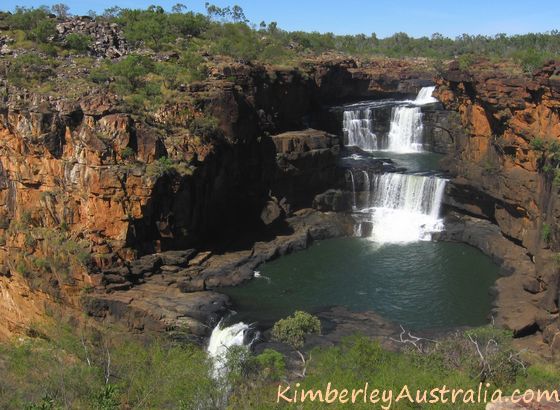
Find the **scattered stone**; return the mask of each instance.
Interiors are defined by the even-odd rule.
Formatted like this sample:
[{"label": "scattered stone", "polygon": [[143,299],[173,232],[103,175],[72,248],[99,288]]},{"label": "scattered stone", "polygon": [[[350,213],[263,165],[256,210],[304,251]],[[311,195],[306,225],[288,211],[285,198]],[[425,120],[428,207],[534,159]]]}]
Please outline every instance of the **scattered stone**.
[{"label": "scattered stone", "polygon": [[58,34],[56,39],[65,43],[67,35],[72,33],[85,35],[91,37],[91,42],[89,47],[89,51],[92,56],[112,59],[126,55],[130,50],[123,33],[116,24],[100,21],[96,21],[86,16],[76,16],[57,24],[56,29]]},{"label": "scattered stone", "polygon": [[175,265],[164,265],[160,267],[160,271],[161,271],[164,273],[175,273],[179,271],[180,269],[180,267]]}]

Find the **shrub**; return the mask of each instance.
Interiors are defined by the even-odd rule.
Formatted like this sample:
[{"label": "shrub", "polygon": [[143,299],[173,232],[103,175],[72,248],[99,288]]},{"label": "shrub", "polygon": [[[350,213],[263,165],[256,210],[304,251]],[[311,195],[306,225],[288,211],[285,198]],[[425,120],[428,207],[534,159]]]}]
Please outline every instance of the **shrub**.
[{"label": "shrub", "polygon": [[542,66],[550,57],[546,52],[539,51],[532,47],[520,50],[515,52],[513,56],[514,60],[519,64],[526,73],[531,73],[536,69]]},{"label": "shrub", "polygon": [[542,138],[536,137],[532,140],[531,139],[530,146],[532,150],[544,152],[546,148],[546,143]]},{"label": "shrub", "polygon": [[190,122],[189,126],[189,130],[193,136],[201,137],[206,140],[217,139],[222,136],[222,132],[219,126],[218,120],[215,117],[206,115],[196,117]]},{"label": "shrub", "polygon": [[11,63],[8,67],[7,79],[12,83],[19,86],[27,86],[44,82],[50,78],[55,74],[54,70],[55,64],[52,60],[44,58],[34,53],[26,53],[18,56],[12,59]]},{"label": "shrub", "polygon": [[549,224],[545,223],[543,223],[541,231],[541,236],[543,241],[548,244],[550,243],[552,236],[551,228]]},{"label": "shrub", "polygon": [[308,313],[300,311],[296,311],[293,315],[279,321],[274,324],[272,331],[272,336],[274,340],[287,344],[296,350],[301,349],[304,344],[306,336],[312,334],[319,334],[321,330],[321,324],[318,318]]},{"label": "shrub", "polygon": [[473,55],[469,53],[470,54],[464,54],[458,57],[458,61],[460,69],[465,71],[470,69],[474,63],[474,59],[475,60]]},{"label": "shrub", "polygon": [[162,157],[157,160],[147,165],[146,174],[151,177],[155,177],[157,178],[161,177],[170,173],[174,170],[174,164],[172,160],[167,157]]},{"label": "shrub", "polygon": [[129,55],[117,62],[106,63],[101,67],[92,71],[90,75],[90,79],[95,82],[101,83],[113,79],[116,86],[117,91],[126,94],[134,92],[146,85],[145,77],[154,70],[155,65],[151,59],[147,57],[138,55]]},{"label": "shrub", "polygon": [[72,50],[74,50],[80,53],[85,53],[88,49],[91,43],[91,37],[83,34],[75,33],[70,33],[66,38],[66,47]]},{"label": "shrub", "polygon": [[133,159],[136,154],[136,153],[133,148],[129,147],[126,147],[121,153],[121,158],[124,160]]},{"label": "shrub", "polygon": [[257,367],[259,374],[266,379],[272,381],[281,379],[285,374],[285,363],[284,356],[276,350],[270,349],[266,349],[260,354],[253,359]]}]

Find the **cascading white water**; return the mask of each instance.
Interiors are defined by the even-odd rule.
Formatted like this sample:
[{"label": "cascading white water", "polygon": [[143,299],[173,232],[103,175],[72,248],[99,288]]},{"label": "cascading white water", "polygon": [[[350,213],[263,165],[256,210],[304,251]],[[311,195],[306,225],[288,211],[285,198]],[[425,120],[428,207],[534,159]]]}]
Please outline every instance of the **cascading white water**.
[{"label": "cascading white water", "polygon": [[356,210],[356,198],[355,183],[354,176],[352,170],[349,170],[349,174],[350,174],[352,188],[353,202],[352,209],[355,210]]},{"label": "cascading white water", "polygon": [[419,92],[414,102],[415,104],[420,105],[428,104],[438,102],[438,100],[434,97],[432,95],[435,89],[435,86],[431,86],[429,87],[423,87]]},{"label": "cascading white water", "polygon": [[247,343],[247,333],[250,328],[250,326],[242,322],[237,323],[228,327],[222,327],[222,321],[213,329],[207,349],[208,354],[213,361],[213,374],[214,379],[223,379],[227,372],[227,353],[230,348],[234,346],[241,346],[250,345],[252,342]]},{"label": "cascading white water", "polygon": [[371,237],[373,241],[381,243],[403,243],[424,240],[430,240],[432,232],[437,232],[443,230],[443,223],[439,216],[446,181],[443,178],[393,173],[376,175],[371,188],[374,194],[373,205],[371,212],[373,227]]},{"label": "cascading white water", "polygon": [[343,116],[343,133],[348,146],[359,146],[361,149],[373,151],[378,149],[376,136],[372,131],[373,111],[369,108],[363,109],[344,111]]},{"label": "cascading white water", "polygon": [[422,145],[423,129],[421,109],[419,107],[399,106],[392,109],[390,129],[388,136],[388,150],[402,153],[422,151]]},{"label": "cascading white water", "polygon": [[347,146],[356,146],[367,151],[374,151],[380,149],[403,153],[416,152],[422,151],[423,131],[421,105],[438,102],[432,95],[436,86],[422,87],[414,101],[407,100],[393,103],[397,105],[392,108],[390,125],[390,129],[385,142],[378,141],[377,135],[373,132],[374,112],[384,105],[366,106],[350,106],[343,113],[343,132]]},{"label": "cascading white water", "polygon": [[366,193],[365,206],[366,208],[370,207],[370,194],[371,188],[369,176],[368,172],[364,170],[363,172],[364,180],[364,190]]}]

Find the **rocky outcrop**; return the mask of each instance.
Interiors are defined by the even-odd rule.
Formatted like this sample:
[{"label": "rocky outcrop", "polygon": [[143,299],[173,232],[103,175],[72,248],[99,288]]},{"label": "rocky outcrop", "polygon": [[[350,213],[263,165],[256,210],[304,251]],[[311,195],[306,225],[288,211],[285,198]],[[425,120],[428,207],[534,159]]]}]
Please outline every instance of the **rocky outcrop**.
[{"label": "rocky outcrop", "polygon": [[100,20],[95,20],[87,16],[76,16],[58,23],[56,26],[58,40],[64,44],[68,35],[72,33],[83,35],[90,38],[90,42],[88,49],[89,53],[96,57],[110,58],[111,59],[120,57],[128,53],[129,48],[122,31],[116,23],[111,23]]},{"label": "rocky outcrop", "polygon": [[484,70],[479,67],[467,72],[452,64],[438,81],[437,96],[445,108],[458,113],[452,135],[454,147],[444,162],[446,167],[455,177],[448,186],[449,205],[468,214],[494,222],[503,236],[519,247],[514,251],[502,250],[502,258],[510,252],[528,255],[531,264],[524,262],[516,267],[514,274],[498,282],[496,320],[521,336],[537,332],[545,339],[551,339],[546,334],[556,334],[560,325],[558,321],[558,285],[559,277],[556,253],[560,248],[558,240],[559,212],[558,189],[545,165],[555,161],[547,147],[553,147],[560,137],[560,83],[557,79],[560,68],[556,63],[550,63],[530,77],[502,74],[499,69]]},{"label": "rocky outcrop", "polygon": [[310,129],[302,131],[288,132],[272,136],[272,140],[276,149],[276,160],[278,167],[278,174],[272,185],[272,189],[275,194],[286,199],[288,203],[296,207],[310,203],[316,194],[341,185],[343,181],[343,174],[337,164],[340,151],[340,142],[337,136],[321,131]]}]

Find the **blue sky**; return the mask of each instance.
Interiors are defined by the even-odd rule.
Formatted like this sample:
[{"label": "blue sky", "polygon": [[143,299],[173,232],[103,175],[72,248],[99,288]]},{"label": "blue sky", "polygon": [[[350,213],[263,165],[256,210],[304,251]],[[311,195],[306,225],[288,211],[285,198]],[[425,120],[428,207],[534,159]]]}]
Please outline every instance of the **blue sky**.
[{"label": "blue sky", "polygon": [[[221,6],[237,4],[243,8],[247,17],[254,23],[276,21],[281,28],[289,30],[332,32],[338,34],[377,33],[378,37],[386,37],[396,32],[403,31],[415,37],[430,35],[435,32],[454,37],[463,33],[476,34],[494,34],[504,32],[510,34],[518,34],[530,32],[542,32],[560,28],[560,1],[541,0],[536,7],[528,0],[468,0],[464,1],[452,0],[368,0],[278,0],[274,1],[256,0],[234,0],[228,1],[217,0],[209,2]],[[36,1],[20,0],[3,0],[0,9],[11,10],[17,5],[31,6],[46,5],[62,2],[69,5],[73,14],[86,14],[88,10],[101,11],[111,6],[143,8],[151,4],[158,4],[169,10],[173,4],[180,2],[197,11],[204,11],[204,0],[144,1],[118,0],[87,1],[81,0]]]}]

